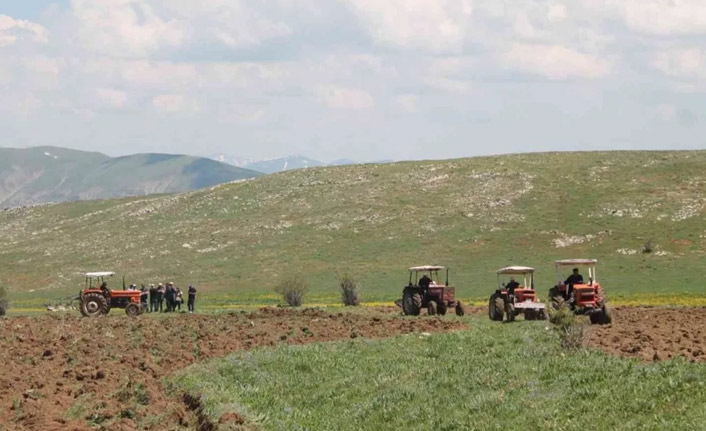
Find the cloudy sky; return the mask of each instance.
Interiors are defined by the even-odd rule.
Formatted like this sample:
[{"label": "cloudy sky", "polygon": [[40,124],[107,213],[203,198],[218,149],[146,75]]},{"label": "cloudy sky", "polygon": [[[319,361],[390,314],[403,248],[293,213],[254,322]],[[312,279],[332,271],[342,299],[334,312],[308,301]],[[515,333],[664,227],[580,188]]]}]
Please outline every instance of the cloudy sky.
[{"label": "cloudy sky", "polygon": [[377,0],[0,0],[0,146],[53,145],[95,150],[115,155],[137,152],[219,153],[260,159],[297,153],[325,160],[347,157],[360,160],[438,158],[530,151],[612,149],[693,149],[706,147],[706,0],[689,0]]}]

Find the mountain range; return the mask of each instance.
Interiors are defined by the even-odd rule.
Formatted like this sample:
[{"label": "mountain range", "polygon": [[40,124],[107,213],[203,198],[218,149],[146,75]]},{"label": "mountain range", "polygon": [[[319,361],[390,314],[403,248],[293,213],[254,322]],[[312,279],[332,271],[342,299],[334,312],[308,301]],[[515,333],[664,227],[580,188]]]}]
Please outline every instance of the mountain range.
[{"label": "mountain range", "polygon": [[262,174],[252,170],[237,167],[205,158],[181,155],[149,153],[132,155],[114,158],[97,152],[89,152],[53,147],[35,147],[26,149],[0,148],[0,208],[40,204],[51,202],[71,201],[165,193],[183,192],[228,182],[256,177]]},{"label": "mountain range", "polygon": [[[294,155],[276,158],[260,160],[249,159],[240,157],[222,154],[216,154],[207,156],[212,159],[235,166],[249,169],[268,174],[274,173],[314,167],[353,165],[363,163],[356,160],[345,158],[338,159],[327,163],[314,159],[298,155]],[[392,160],[378,160],[370,163],[382,164],[392,163]]]}]

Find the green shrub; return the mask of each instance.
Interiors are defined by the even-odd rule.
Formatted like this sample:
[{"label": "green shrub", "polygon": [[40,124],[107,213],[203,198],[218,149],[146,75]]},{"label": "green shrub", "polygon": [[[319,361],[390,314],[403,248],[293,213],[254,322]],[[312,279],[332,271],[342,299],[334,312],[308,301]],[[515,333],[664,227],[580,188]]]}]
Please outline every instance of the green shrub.
[{"label": "green shrub", "polygon": [[345,306],[359,306],[360,302],[358,290],[358,280],[351,275],[347,273],[339,276],[339,286],[341,290],[342,301]]},{"label": "green shrub", "polygon": [[275,287],[275,292],[281,294],[286,303],[290,306],[297,307],[302,305],[303,299],[308,290],[308,285],[302,276],[298,274],[294,274],[286,277]]},{"label": "green shrub", "polygon": [[570,350],[582,348],[586,345],[588,335],[586,325],[581,323],[565,301],[561,298],[555,298],[552,306],[549,307],[549,316],[550,322],[554,325],[560,336],[562,347]]},{"label": "green shrub", "polygon": [[5,316],[7,311],[8,310],[10,306],[9,299],[9,289],[3,286],[0,286],[0,317]]}]

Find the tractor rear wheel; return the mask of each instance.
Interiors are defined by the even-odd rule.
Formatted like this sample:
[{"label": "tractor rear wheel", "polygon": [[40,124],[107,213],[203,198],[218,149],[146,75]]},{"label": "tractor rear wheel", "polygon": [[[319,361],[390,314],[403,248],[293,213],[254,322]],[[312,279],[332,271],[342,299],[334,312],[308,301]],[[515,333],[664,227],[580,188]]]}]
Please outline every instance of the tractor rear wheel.
[{"label": "tractor rear wheel", "polygon": [[431,315],[432,316],[437,314],[438,307],[436,301],[430,300],[432,301],[429,301],[427,308],[428,315]]},{"label": "tractor rear wheel", "polygon": [[415,316],[419,315],[422,303],[422,299],[420,294],[410,289],[405,289],[403,292],[402,305],[403,313],[406,315],[411,315]]},{"label": "tractor rear wheel", "polygon": [[142,308],[140,304],[132,303],[130,303],[126,306],[125,311],[127,315],[133,317],[137,316],[141,314],[141,308]]},{"label": "tractor rear wheel", "polygon": [[80,307],[81,314],[86,317],[93,317],[105,314],[108,314],[109,310],[108,304],[106,298],[102,295],[95,293],[89,293],[84,295],[83,295]]},{"label": "tractor rear wheel", "polygon": [[455,308],[455,312],[457,316],[464,316],[465,314],[465,309],[461,301],[457,301]]},{"label": "tractor rear wheel", "polygon": [[506,315],[506,319],[509,323],[515,320],[515,309],[514,304],[508,301],[508,302],[505,309]]},{"label": "tractor rear wheel", "polygon": [[489,316],[490,320],[495,321],[502,321],[503,319],[504,308],[505,306],[503,298],[500,295],[494,294],[490,296],[489,305]]}]

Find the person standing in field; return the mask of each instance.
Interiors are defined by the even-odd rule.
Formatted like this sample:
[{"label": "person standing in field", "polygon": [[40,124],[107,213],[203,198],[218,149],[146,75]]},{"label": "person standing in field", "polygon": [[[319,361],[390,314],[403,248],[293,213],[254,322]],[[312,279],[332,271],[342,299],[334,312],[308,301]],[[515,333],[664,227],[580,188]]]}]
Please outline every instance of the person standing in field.
[{"label": "person standing in field", "polygon": [[169,282],[167,285],[166,289],[166,293],[167,311],[172,313],[175,309],[175,305],[176,293],[175,288],[173,282]]},{"label": "person standing in field", "polygon": [[157,308],[159,312],[163,312],[163,306],[165,291],[165,289],[162,283],[159,283],[157,290]]},{"label": "person standing in field", "polygon": [[153,312],[157,311],[157,290],[154,284],[150,284],[149,293],[149,297],[150,307],[149,312]]},{"label": "person standing in field", "polygon": [[148,310],[149,309],[148,304],[149,292],[147,288],[143,283],[140,290],[141,304],[144,310]]},{"label": "person standing in field", "polygon": [[175,309],[181,311],[181,306],[183,302],[183,296],[181,291],[180,288],[176,287],[175,290]]},{"label": "person standing in field", "polygon": [[195,308],[195,303],[197,291],[195,287],[192,285],[190,285],[188,291],[188,311],[189,313],[193,313]]}]

